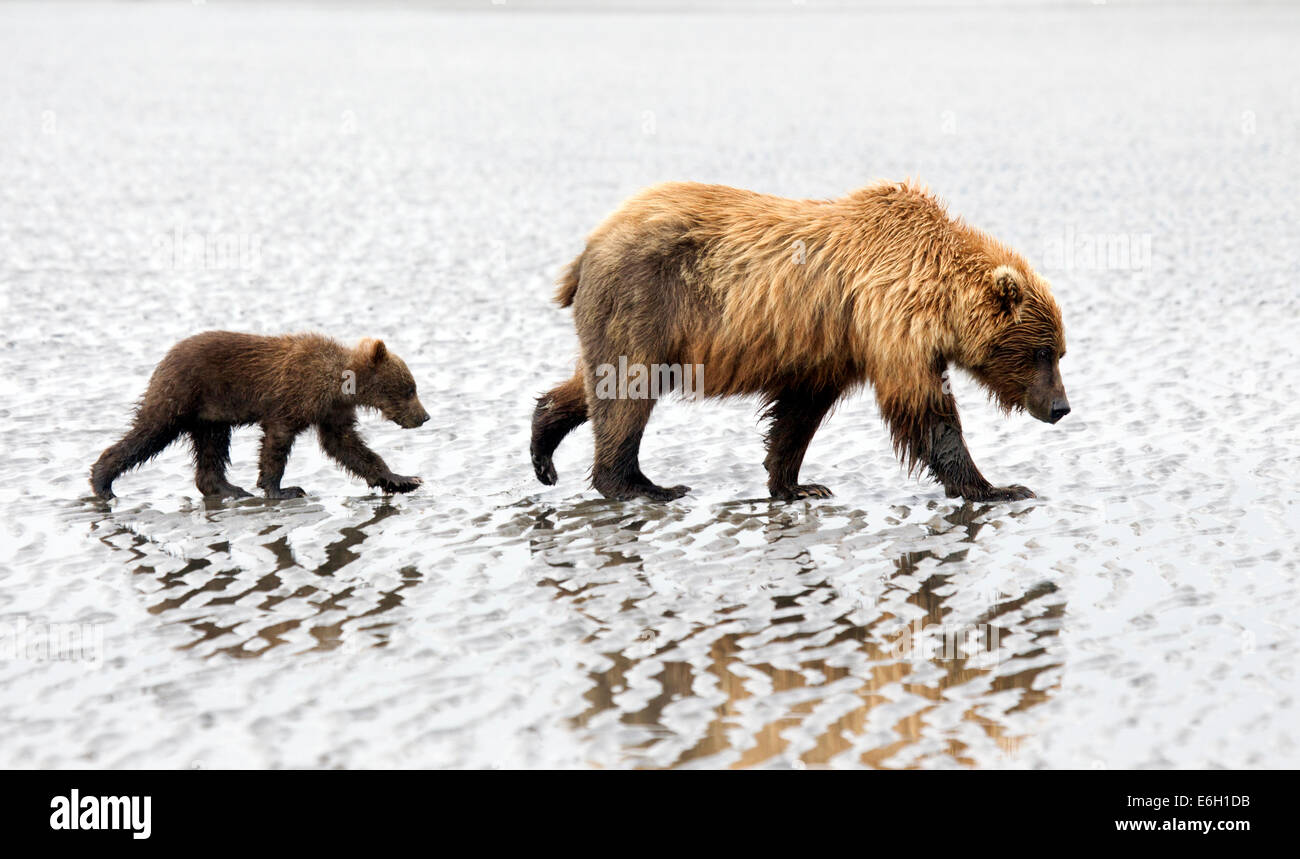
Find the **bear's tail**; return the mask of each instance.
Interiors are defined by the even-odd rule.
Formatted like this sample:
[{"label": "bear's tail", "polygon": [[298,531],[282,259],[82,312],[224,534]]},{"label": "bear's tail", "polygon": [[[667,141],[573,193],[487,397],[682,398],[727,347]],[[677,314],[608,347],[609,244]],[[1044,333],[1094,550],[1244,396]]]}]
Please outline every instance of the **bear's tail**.
[{"label": "bear's tail", "polygon": [[568,307],[572,305],[577,290],[579,285],[581,265],[585,252],[572,261],[561,276],[558,282],[558,288],[555,298],[556,302],[562,307]]}]

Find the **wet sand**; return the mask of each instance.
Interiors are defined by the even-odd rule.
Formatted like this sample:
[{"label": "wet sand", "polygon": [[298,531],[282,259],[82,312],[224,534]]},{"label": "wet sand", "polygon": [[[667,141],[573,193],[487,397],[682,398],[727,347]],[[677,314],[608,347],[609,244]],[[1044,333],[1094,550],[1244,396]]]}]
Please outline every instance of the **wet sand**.
[{"label": "wet sand", "polygon": [[[1298,499],[1300,395],[1295,384],[1300,113],[1295,8],[827,13],[554,15],[245,5],[4,5],[0,18],[0,302],[6,322],[0,349],[0,631],[32,637],[47,625],[87,624],[99,636],[87,660],[0,656],[2,767],[1120,767],[1297,766]],[[879,177],[922,176],[964,217],[1017,247],[1053,281],[1070,342],[1062,368],[1074,412],[1056,427],[998,413],[967,378],[955,380],[971,452],[992,481],[1030,485],[1037,501],[968,506],[901,472],[869,392],[844,401],[813,442],[802,475],[836,491],[830,501],[768,502],[756,402],[659,405],[642,449],[648,476],[695,489],[672,505],[606,502],[586,486],[592,435],[583,427],[559,449],[557,487],[537,485],[526,456],[531,399],[571,373],[577,345],[568,313],[549,304],[553,280],[600,218],[636,189],[665,179],[707,180],[797,197],[836,196]],[[204,502],[181,445],[118,482],[111,507],[89,499],[88,465],[122,430],[154,364],[176,339],[206,328],[382,337],[412,368],[433,421],[410,432],[368,417],[364,433],[396,470],[425,477],[421,492],[387,500],[338,471],[304,435],[286,476],[311,494],[292,502]],[[233,482],[254,485],[257,432],[236,432]]]}]

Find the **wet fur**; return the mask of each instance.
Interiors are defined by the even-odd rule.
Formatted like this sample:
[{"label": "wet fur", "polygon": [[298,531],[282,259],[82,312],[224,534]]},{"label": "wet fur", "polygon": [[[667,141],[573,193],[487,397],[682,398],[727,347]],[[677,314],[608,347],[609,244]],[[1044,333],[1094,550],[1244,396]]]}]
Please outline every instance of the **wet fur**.
[{"label": "wet fur", "polygon": [[[925,465],[951,495],[989,501],[1033,495],[1023,487],[995,488],[982,477],[965,447],[955,402],[945,390],[943,375],[950,365],[968,369],[1006,411],[1030,407],[1037,415],[1059,384],[1058,360],[1065,350],[1060,313],[1047,283],[1013,250],[947,214],[942,204],[925,189],[910,183],[878,183],[833,201],[791,200],[714,185],[670,182],[634,196],[597,228],[560,280],[557,303],[573,309],[582,356],[576,376],[539,398],[533,419],[532,458],[538,478],[549,485],[557,480],[551,455],[567,432],[591,419],[597,447],[591,481],[602,494],[617,498],[641,495],[665,501],[686,489],[657,487],[642,475],[636,453],[654,400],[604,400],[594,397],[594,368],[625,355],[629,364],[703,364],[705,396],[760,395],[766,406],[769,489],[777,499],[828,495],[826,487],[796,482],[804,451],[829,410],[844,394],[870,382],[898,453],[910,470]],[[1035,351],[1050,350],[1050,361],[1034,360]]]},{"label": "wet fur", "polygon": [[[304,495],[302,488],[280,486],[291,447],[300,432],[315,426],[324,451],[351,472],[386,491],[405,492],[419,486],[419,478],[396,475],[363,441],[356,429],[357,408],[374,408],[401,426],[415,427],[429,418],[415,394],[415,384],[407,366],[378,340],[364,340],[353,350],[319,334],[264,336],[218,331],[195,335],[175,345],[155,369],[129,432],[103,453],[92,468],[91,485],[97,497],[113,498],[112,484],[120,474],[154,457],[183,434],[191,437],[196,469],[196,485],[205,495],[244,496],[249,493],[226,480],[232,427],[258,423],[263,429],[258,485],[271,499]],[[345,371],[355,372],[355,395],[344,392]]]}]

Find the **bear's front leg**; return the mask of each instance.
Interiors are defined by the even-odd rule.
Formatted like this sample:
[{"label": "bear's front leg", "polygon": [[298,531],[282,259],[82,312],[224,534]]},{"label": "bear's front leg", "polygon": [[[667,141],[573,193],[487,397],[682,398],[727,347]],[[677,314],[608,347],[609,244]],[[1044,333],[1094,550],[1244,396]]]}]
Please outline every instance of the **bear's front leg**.
[{"label": "bear's front leg", "polygon": [[323,451],[349,471],[365,480],[369,486],[380,488],[389,493],[403,493],[412,491],[423,484],[420,477],[398,475],[391,471],[382,458],[367,446],[357,431],[352,420],[342,419],[324,422],[318,426],[318,435]]},{"label": "bear's front leg", "polygon": [[257,485],[269,499],[282,499],[302,497],[307,493],[300,487],[280,487],[291,449],[299,429],[282,424],[268,422],[263,424],[263,437],[259,462],[259,476]]},{"label": "bear's front leg", "polygon": [[996,487],[989,483],[978,470],[968,451],[956,413],[955,405],[950,415],[933,415],[928,424],[921,457],[936,479],[943,483],[947,497],[961,497],[972,502],[989,502],[1012,501],[1035,497],[1035,493],[1023,486]]}]

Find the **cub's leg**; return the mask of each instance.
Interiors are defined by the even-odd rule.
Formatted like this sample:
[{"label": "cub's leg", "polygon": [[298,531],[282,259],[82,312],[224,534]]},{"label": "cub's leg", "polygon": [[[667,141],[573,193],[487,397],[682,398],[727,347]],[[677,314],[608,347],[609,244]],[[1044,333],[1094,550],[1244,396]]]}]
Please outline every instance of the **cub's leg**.
[{"label": "cub's leg", "polygon": [[690,491],[688,486],[680,485],[667,488],[655,485],[641,471],[639,465],[639,448],[646,424],[655,404],[654,399],[606,399],[592,398],[589,402],[589,413],[595,437],[595,456],[592,474],[592,486],[607,498],[622,500],[643,496],[662,503],[680,497]]},{"label": "cub's leg", "polygon": [[798,475],[807,447],[828,411],[838,398],[839,392],[835,390],[815,390],[790,389],[777,394],[763,415],[771,421],[766,437],[767,453],[764,464],[769,475],[768,486],[771,497],[782,500],[792,500],[805,497],[826,498],[833,495],[828,488],[819,484],[798,484]]},{"label": "cub's leg", "polygon": [[199,422],[190,429],[196,470],[196,486],[205,495],[218,496],[247,497],[250,493],[226,480],[226,469],[230,462],[229,451],[231,427],[225,423]]},{"label": "cub's leg", "polygon": [[319,441],[324,452],[349,471],[365,480],[370,487],[379,487],[388,492],[404,493],[412,491],[422,484],[421,478],[413,476],[401,476],[392,472],[381,457],[367,446],[357,431],[353,421],[341,420],[331,420],[317,426]]},{"label": "cub's leg", "polygon": [[567,381],[538,398],[532,421],[532,433],[530,447],[531,460],[537,477],[543,484],[552,485],[557,481],[557,475],[552,460],[553,453],[565,436],[588,419],[585,385],[582,374],[578,373]]},{"label": "cub's leg", "polygon": [[183,428],[178,421],[161,421],[153,419],[143,410],[137,417],[130,431],[119,441],[105,450],[93,466],[90,481],[95,495],[106,500],[115,497],[112,491],[112,483],[122,473],[154,457],[174,441]]},{"label": "cub's leg", "polygon": [[300,429],[277,422],[263,422],[263,437],[259,461],[259,476],[257,484],[267,498],[276,499],[295,498],[305,496],[305,491],[300,487],[280,487],[290,450]]}]

